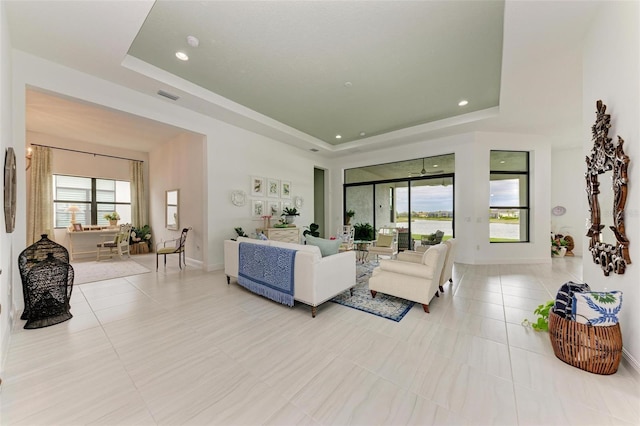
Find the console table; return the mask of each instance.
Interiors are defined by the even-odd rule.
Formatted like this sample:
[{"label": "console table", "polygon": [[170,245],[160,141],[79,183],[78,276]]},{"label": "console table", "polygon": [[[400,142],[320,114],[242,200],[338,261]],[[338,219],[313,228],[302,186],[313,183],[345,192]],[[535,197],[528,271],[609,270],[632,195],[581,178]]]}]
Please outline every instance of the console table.
[{"label": "console table", "polygon": [[300,228],[294,227],[290,227],[288,228],[269,228],[259,229],[255,230],[259,233],[262,232],[270,240],[300,244]]}]

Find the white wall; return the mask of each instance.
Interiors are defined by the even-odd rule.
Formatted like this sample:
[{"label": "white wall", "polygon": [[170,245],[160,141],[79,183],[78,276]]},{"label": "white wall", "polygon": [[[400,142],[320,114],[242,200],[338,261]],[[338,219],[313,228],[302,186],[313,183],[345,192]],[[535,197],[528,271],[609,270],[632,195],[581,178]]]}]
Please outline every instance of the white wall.
[{"label": "white wall", "polygon": [[[12,277],[19,274],[17,267],[17,262],[14,261],[19,253],[16,248],[14,234],[6,234],[5,228],[4,214],[0,214],[0,267],[2,271],[0,279],[0,377],[3,370],[10,339],[10,332],[12,325],[13,311],[12,296]],[[4,2],[0,2],[0,152],[2,152],[2,160],[4,165],[6,148],[15,146],[12,131],[13,127],[12,116],[12,107],[11,103],[12,95],[11,87],[12,67],[11,48],[8,25]],[[19,157],[19,150],[16,150],[16,156]],[[23,184],[18,187],[25,188]]]},{"label": "white wall", "polygon": [[583,277],[593,290],[620,290],[625,292],[620,316],[625,356],[640,371],[640,285],[640,183],[637,165],[640,161],[640,77],[639,52],[640,2],[609,2],[601,8],[585,39],[583,67],[583,117],[584,137],[583,156],[587,156],[592,146],[590,129],[595,121],[596,101],[602,100],[612,118],[609,136],[617,140],[618,134],[626,141],[624,145],[625,153],[630,157],[628,194],[626,216],[626,233],[630,241],[630,256],[633,263],[629,265],[624,275],[612,274],[606,278],[599,266],[590,261],[587,238],[583,244]]},{"label": "white wall", "polygon": [[582,146],[573,148],[553,149],[551,155],[551,207],[562,206],[566,208],[566,213],[561,216],[551,216],[551,232],[570,236],[574,239],[575,244],[574,255],[582,257],[582,247],[584,236],[586,232],[586,221],[589,216],[588,212],[584,173],[587,170]]},{"label": "white wall", "polygon": [[[536,136],[501,133],[469,133],[370,153],[356,154],[344,157],[337,161],[333,171],[333,204],[340,207],[342,201],[343,169],[409,159],[455,153],[455,235],[459,242],[456,261],[472,264],[525,263],[550,263],[549,239],[550,225],[549,189],[550,185],[550,149],[548,141]],[[531,211],[532,211],[530,243],[489,244],[489,159],[491,150],[509,150],[522,150],[531,152]],[[332,210],[332,229],[337,229],[341,222],[341,208]]]},{"label": "white wall", "polygon": [[[206,142],[203,136],[189,133],[185,133],[155,149],[149,154],[150,174],[149,188],[150,196],[150,223],[152,228],[154,245],[167,240],[178,238],[182,228],[194,228],[187,234],[186,257],[202,266],[203,261],[206,257],[206,246],[202,243],[206,241],[207,227],[204,208],[206,196],[205,187],[207,173],[206,168]],[[179,189],[179,210],[178,223],[179,231],[166,230],[165,197],[165,191]]]}]

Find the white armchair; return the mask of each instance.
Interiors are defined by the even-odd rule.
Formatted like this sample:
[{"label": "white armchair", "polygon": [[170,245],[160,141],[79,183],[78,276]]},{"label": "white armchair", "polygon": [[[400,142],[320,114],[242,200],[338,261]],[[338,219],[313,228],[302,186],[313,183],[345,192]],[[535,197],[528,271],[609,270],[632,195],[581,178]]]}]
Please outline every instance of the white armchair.
[{"label": "white armchair", "polygon": [[453,283],[453,270],[454,258],[456,253],[457,247],[457,242],[455,238],[452,238],[443,242],[448,246],[448,248],[442,274],[441,276],[439,290],[444,293],[444,285],[448,282]]},{"label": "white armchair", "polygon": [[447,244],[439,244],[432,247],[419,257],[414,254],[405,256],[401,252],[396,260],[380,260],[380,266],[375,268],[369,281],[369,288],[373,298],[379,292],[421,303],[425,312],[429,313],[429,302],[437,294],[448,248]]},{"label": "white armchair", "polygon": [[379,232],[377,238],[368,249],[370,255],[372,254],[376,255],[376,261],[380,255],[387,256],[391,258],[398,254],[398,247],[397,234],[394,229],[392,233],[385,233]]},{"label": "white armchair", "polygon": [[[457,246],[457,242],[454,237],[441,243],[447,245],[447,252],[439,284],[439,290],[444,293],[444,284],[450,281],[453,285],[452,274],[456,251]],[[421,262],[426,250],[424,251],[406,251],[398,254],[397,259],[399,260],[411,262]],[[434,246],[427,246],[426,249],[429,249]]]}]

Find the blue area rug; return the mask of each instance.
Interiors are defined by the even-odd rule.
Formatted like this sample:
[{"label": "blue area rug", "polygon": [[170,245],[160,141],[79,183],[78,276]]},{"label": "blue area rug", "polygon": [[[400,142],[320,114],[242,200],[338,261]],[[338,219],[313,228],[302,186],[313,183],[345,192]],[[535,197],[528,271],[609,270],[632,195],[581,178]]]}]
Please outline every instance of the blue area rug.
[{"label": "blue area rug", "polygon": [[372,298],[368,286],[368,281],[371,274],[377,263],[368,263],[364,264],[358,264],[356,268],[356,285],[353,292],[353,297],[348,290],[330,300],[333,302],[356,309],[394,321],[399,322],[413,306],[414,302],[381,293],[377,293],[376,298]]}]

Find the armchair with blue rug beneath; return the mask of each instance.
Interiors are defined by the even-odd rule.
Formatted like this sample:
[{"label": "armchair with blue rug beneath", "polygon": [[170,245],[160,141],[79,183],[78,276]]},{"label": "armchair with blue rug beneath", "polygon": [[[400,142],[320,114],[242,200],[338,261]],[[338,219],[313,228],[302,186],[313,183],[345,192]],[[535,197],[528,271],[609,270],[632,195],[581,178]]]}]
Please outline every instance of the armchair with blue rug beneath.
[{"label": "armchair with blue rug beneath", "polygon": [[404,257],[399,255],[399,259],[395,260],[382,259],[379,266],[375,268],[369,281],[369,288],[373,298],[379,292],[421,303],[425,312],[429,314],[429,303],[433,297],[438,295],[438,289],[448,248],[446,244],[439,244],[432,247],[421,256],[410,256]]}]

